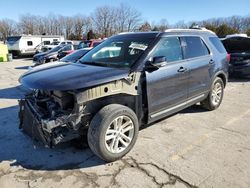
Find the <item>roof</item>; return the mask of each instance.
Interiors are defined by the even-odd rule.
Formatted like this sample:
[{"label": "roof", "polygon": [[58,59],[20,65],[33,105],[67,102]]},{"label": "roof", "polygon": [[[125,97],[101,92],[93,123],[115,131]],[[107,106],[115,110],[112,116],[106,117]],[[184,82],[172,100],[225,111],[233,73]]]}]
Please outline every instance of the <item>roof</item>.
[{"label": "roof", "polygon": [[207,34],[211,35],[215,35],[216,34],[212,31],[205,28],[199,28],[195,29],[168,29],[163,32],[124,32],[119,34],[113,37],[119,37],[117,38],[126,37],[135,37],[140,35],[142,37],[156,37],[160,35],[162,36],[171,34],[172,35],[188,34],[196,35]]},{"label": "roof", "polygon": [[161,32],[125,32],[121,33],[110,38],[120,38],[135,37],[146,37],[153,38],[158,36]]}]

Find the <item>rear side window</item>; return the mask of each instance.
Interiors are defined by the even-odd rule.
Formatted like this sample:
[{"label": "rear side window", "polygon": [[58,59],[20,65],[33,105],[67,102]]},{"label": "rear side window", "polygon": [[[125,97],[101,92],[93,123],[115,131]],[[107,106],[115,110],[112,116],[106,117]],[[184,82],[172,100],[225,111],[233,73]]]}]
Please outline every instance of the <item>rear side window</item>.
[{"label": "rear side window", "polygon": [[33,42],[31,41],[27,41],[27,45],[30,46],[34,45],[33,44]]},{"label": "rear side window", "polygon": [[179,38],[177,37],[166,37],[161,39],[153,53],[153,56],[151,57],[164,56],[165,56],[167,60],[167,62],[171,62],[181,60],[183,59],[182,51]]},{"label": "rear side window", "polygon": [[226,53],[226,51],[223,45],[219,39],[217,38],[219,37],[209,37],[209,39],[210,41],[217,50],[218,52],[222,53]]},{"label": "rear side window", "polygon": [[195,37],[191,36],[189,37],[183,37],[184,39],[184,55],[186,59],[198,57],[208,55],[209,53],[209,51],[207,47],[204,43],[200,37]]}]

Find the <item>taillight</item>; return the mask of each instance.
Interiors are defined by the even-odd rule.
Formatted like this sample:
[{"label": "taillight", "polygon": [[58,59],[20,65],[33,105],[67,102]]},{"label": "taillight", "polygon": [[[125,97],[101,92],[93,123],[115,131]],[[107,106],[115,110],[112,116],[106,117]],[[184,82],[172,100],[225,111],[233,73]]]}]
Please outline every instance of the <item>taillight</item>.
[{"label": "taillight", "polygon": [[227,54],[226,58],[228,62],[230,62],[231,56],[230,54]]}]

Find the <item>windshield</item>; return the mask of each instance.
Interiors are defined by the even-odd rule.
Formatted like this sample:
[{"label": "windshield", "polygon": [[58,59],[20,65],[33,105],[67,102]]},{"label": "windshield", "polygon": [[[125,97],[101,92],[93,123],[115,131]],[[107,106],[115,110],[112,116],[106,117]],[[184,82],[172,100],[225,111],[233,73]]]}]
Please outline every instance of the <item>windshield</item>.
[{"label": "windshield", "polygon": [[78,61],[82,63],[102,66],[120,67],[123,68],[127,68],[131,66],[147,48],[153,40],[153,38],[145,38],[139,37],[133,38],[129,38],[121,37],[123,38],[113,39],[111,38],[100,44],[94,48],[88,53]]},{"label": "windshield", "polygon": [[88,52],[90,50],[78,50],[66,56],[59,61],[66,62],[75,62]]},{"label": "windshield", "polygon": [[78,49],[84,48],[88,48],[90,44],[90,41],[83,41],[85,42],[80,42],[78,46]]},{"label": "windshield", "polygon": [[7,42],[12,43],[16,42],[17,41],[22,37],[20,36],[10,36],[12,37],[7,37]]},{"label": "windshield", "polygon": [[61,42],[58,41],[54,41],[50,44],[53,45],[57,45]]},{"label": "windshield", "polygon": [[235,37],[227,39],[226,39],[222,41],[228,53],[235,53],[250,52],[250,38],[242,37]]},{"label": "windshield", "polygon": [[57,46],[48,51],[50,53],[56,52],[60,50],[60,49],[64,47],[65,46]]}]

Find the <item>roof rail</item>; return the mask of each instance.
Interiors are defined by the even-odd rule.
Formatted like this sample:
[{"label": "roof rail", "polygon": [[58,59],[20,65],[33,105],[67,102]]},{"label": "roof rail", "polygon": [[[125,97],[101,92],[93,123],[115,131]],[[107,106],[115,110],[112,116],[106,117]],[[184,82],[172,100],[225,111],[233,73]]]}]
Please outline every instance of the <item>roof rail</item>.
[{"label": "roof rail", "polygon": [[194,31],[198,31],[205,32],[203,31],[209,32],[213,34],[215,34],[213,31],[209,30],[204,27],[194,27],[190,29],[178,29],[180,28],[172,29],[168,29],[164,31],[167,32],[183,32]]},{"label": "roof rail", "polygon": [[136,33],[134,32],[120,32],[122,33],[118,33],[118,35],[128,34],[131,33]]}]

